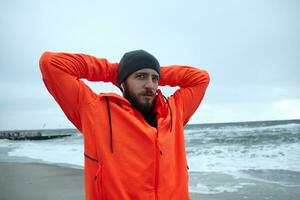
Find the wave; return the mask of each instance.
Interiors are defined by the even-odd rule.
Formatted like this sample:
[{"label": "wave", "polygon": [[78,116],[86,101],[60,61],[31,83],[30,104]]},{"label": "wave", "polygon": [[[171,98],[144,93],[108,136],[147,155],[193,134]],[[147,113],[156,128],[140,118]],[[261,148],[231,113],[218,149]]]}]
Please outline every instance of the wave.
[{"label": "wave", "polygon": [[12,149],[12,150],[8,152],[8,156],[17,157],[21,159],[23,157],[40,160],[41,162],[57,164],[66,164],[76,166],[82,169],[83,165],[83,152],[82,135],[75,135],[65,138],[63,138],[48,140],[33,141],[29,140],[25,141],[21,141],[3,140],[4,141],[0,146],[1,147],[8,147]]},{"label": "wave", "polygon": [[206,172],[238,171],[245,170],[266,170],[275,169],[288,170],[300,172],[300,152],[299,143],[293,144],[269,145],[262,146],[256,145],[249,147],[241,147],[236,145],[224,146],[207,146],[202,148],[190,147],[192,146],[187,147],[188,161],[191,171]]},{"label": "wave", "polygon": [[[254,124],[237,124],[200,125],[196,125],[186,128],[185,134],[186,144],[186,149],[190,171],[195,172],[214,172],[252,170],[283,170],[300,171],[300,124],[293,122],[275,123],[257,122]],[[1,140],[0,147],[10,147],[9,156],[28,157],[35,159],[39,159],[45,162],[56,163],[66,163],[83,167],[83,143],[82,135],[75,132],[73,136],[49,140],[33,141],[21,141]]]},{"label": "wave", "polygon": [[186,129],[185,134],[186,142],[192,145],[202,144],[206,144],[211,143],[215,145],[224,145],[237,144],[244,145],[267,144],[296,143],[300,141],[300,124],[296,123],[289,123],[287,124],[265,125],[262,127],[249,127],[249,124],[240,125],[220,126],[219,125],[208,127],[196,126],[192,129]]},{"label": "wave", "polygon": [[268,144],[272,144],[293,143],[298,143],[300,140],[300,133],[298,134],[291,133],[288,133],[284,134],[277,135],[273,134],[255,135],[248,134],[250,135],[239,135],[235,136],[213,137],[214,136],[204,137],[199,136],[195,137],[186,138],[187,144],[194,145],[206,144],[225,145],[240,145],[244,146],[255,145],[259,144],[261,145]]},{"label": "wave", "polygon": [[197,126],[197,128],[185,130],[185,134],[190,135],[192,135],[196,133],[207,133],[205,134],[214,133],[220,133],[224,134],[233,133],[252,133],[269,131],[270,132],[275,132],[287,130],[293,132],[299,131],[300,129],[300,124],[290,123],[292,124],[275,125],[271,126],[257,127],[250,127],[246,125],[244,126],[227,126],[217,127],[219,126],[213,127],[201,127],[201,125]]}]

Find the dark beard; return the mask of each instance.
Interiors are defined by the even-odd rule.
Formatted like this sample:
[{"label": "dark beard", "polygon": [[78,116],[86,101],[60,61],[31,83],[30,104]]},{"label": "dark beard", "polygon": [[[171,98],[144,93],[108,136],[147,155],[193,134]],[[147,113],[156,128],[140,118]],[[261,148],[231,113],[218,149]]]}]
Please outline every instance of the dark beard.
[{"label": "dark beard", "polygon": [[137,101],[136,97],[129,91],[127,87],[126,87],[124,92],[123,94],[126,99],[130,102],[133,107],[143,114],[155,113],[154,112],[154,101],[145,103],[141,103]]}]

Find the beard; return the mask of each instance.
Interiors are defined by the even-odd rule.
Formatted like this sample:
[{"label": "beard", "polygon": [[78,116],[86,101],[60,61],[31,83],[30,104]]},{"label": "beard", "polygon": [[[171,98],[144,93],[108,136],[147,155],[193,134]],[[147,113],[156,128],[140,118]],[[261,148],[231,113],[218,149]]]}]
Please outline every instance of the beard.
[{"label": "beard", "polygon": [[[139,102],[137,96],[130,91],[127,86],[126,86],[125,90],[123,94],[126,99],[130,102],[133,107],[143,114],[154,113],[154,105],[155,99],[151,101],[145,102]],[[154,93],[151,91],[147,91],[144,93]]]}]

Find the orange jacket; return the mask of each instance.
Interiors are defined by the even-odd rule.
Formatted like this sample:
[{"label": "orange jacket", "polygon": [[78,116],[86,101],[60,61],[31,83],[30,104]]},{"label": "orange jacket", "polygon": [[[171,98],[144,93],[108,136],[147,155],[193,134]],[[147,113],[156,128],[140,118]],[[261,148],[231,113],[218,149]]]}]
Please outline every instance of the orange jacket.
[{"label": "orange jacket", "polygon": [[84,78],[90,81],[98,81],[111,82],[116,85],[118,64],[109,62],[105,59],[82,54],[55,53],[45,52],[40,59],[40,67],[44,82],[48,90],[58,103],[70,121],[83,133],[85,158],[84,167],[85,196],[87,200],[152,200],[156,199],[167,200],[185,200],[190,199],[188,189],[188,176],[184,137],[184,126],[200,104],[209,82],[208,72],[191,67],[181,66],[161,67],[161,72],[159,85],[179,86],[180,87],[169,99],[164,99],[159,89],[155,106],[157,114],[157,128],[148,125],[141,114],[131,106],[127,99],[113,93],[96,94],[80,79]]}]

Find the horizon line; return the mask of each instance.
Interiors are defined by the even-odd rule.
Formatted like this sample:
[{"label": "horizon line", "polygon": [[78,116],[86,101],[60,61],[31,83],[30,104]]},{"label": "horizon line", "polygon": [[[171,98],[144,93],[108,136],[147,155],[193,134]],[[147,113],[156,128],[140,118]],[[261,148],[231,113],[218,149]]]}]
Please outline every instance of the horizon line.
[{"label": "horizon line", "polygon": [[[202,125],[219,124],[225,124],[242,123],[248,123],[263,122],[280,121],[296,121],[300,120],[300,119],[278,119],[274,120],[266,120],[246,121],[242,121],[224,122],[213,122],[197,123],[193,123],[185,125],[186,126]],[[0,132],[11,131],[23,131],[46,130],[60,130],[64,129],[68,130],[78,130],[75,127],[73,128],[52,128],[46,129],[48,128],[34,129],[12,129],[0,130]]]}]

